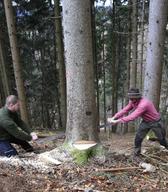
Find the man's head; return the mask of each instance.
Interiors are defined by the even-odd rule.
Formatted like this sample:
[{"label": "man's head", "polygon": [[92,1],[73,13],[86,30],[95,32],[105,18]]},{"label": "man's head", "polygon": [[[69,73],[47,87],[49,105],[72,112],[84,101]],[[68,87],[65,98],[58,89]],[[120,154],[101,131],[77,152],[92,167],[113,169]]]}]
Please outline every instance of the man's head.
[{"label": "man's head", "polygon": [[6,104],[5,105],[10,111],[15,112],[19,110],[19,100],[17,96],[13,95],[9,95],[6,99]]},{"label": "man's head", "polygon": [[139,89],[135,88],[130,88],[128,92],[128,96],[131,101],[135,102],[141,98],[142,96],[140,92],[139,93]]}]

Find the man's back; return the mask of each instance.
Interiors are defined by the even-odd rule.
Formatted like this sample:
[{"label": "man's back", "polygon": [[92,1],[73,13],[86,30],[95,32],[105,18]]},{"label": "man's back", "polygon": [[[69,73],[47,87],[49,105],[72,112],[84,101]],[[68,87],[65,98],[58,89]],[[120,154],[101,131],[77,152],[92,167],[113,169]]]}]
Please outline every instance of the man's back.
[{"label": "man's back", "polygon": [[155,121],[160,119],[160,115],[157,111],[153,103],[149,100],[145,98],[142,98],[139,103],[138,106],[138,108],[143,110],[144,111],[141,116],[143,119],[143,120],[148,122]]},{"label": "man's back", "polygon": [[5,125],[6,127],[10,119],[9,114],[9,112],[7,108],[4,107],[0,109],[0,138],[1,140],[5,139],[9,139],[11,137],[9,133],[5,130]]},{"label": "man's back", "polygon": [[[156,110],[152,102],[145,98],[141,98],[136,101],[138,102],[133,102],[130,100],[129,104],[120,111],[113,117],[118,118],[119,118],[121,122],[125,123],[131,121],[132,121],[139,117],[142,117],[144,121],[148,121],[146,122],[158,120],[160,119],[160,115]],[[123,117],[131,110],[133,110],[133,112],[127,116]]]}]

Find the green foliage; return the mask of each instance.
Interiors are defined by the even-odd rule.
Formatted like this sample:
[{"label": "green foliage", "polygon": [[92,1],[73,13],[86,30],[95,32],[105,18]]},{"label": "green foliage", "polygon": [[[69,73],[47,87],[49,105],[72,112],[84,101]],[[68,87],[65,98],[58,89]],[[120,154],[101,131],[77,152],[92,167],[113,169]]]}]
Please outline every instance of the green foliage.
[{"label": "green foliage", "polygon": [[93,158],[97,158],[101,157],[100,158],[105,155],[105,150],[101,144],[98,144],[95,146],[85,150],[79,150],[73,147],[73,145],[66,142],[64,142],[63,147],[70,153],[74,160],[74,162],[80,165],[86,164],[90,158],[95,157]]},{"label": "green foliage", "polygon": [[77,164],[82,165],[86,163],[87,163],[88,159],[92,157],[93,155],[93,153],[94,149],[90,148],[92,149],[82,150],[78,150],[76,149],[71,152],[72,157],[73,155],[74,160]]},{"label": "green foliage", "polygon": [[[54,128],[58,128],[59,116],[59,104],[58,97],[59,99],[58,88],[58,72],[56,67],[55,44],[55,32],[54,20],[50,19],[54,14],[54,7],[49,1],[43,0],[31,1],[23,0],[15,0],[13,2],[16,18],[17,32],[18,40],[18,44],[20,51],[21,61],[23,70],[23,74],[24,82],[28,104],[30,111],[31,122],[34,127]],[[4,8],[3,11],[0,10],[0,18],[4,13]],[[11,89],[16,90],[15,86],[13,84]],[[9,58],[12,64],[11,55]],[[9,45],[8,43],[8,51],[9,49]],[[15,92],[11,94],[16,94]]]},{"label": "green foliage", "polygon": [[[124,82],[126,81],[127,75],[126,50],[127,36],[125,35],[121,35],[117,32],[122,32],[128,31],[128,8],[125,3],[125,1],[115,1],[114,4],[115,6],[116,4],[115,11],[110,7],[103,7],[105,6],[100,7],[96,7],[96,34],[97,52],[97,56],[98,62],[97,66],[98,72],[99,83],[100,103],[103,103],[104,99],[104,85],[105,87],[106,95],[106,97],[110,97],[112,93],[113,89],[112,81],[113,63],[116,63],[116,59],[117,57],[118,61],[119,64],[116,69],[115,75],[116,75],[117,86],[117,90],[114,90],[118,92],[118,97],[122,96]],[[118,54],[115,59],[113,54],[114,52]],[[102,56],[103,48],[105,53],[104,58]],[[104,84],[104,69],[105,71],[105,85]]]}]

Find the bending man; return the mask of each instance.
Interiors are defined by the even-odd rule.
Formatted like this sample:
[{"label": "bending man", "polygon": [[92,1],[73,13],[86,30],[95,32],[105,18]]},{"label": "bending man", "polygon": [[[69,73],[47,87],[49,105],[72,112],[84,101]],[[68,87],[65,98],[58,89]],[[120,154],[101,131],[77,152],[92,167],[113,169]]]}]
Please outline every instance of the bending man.
[{"label": "bending man", "polygon": [[11,95],[6,98],[6,103],[4,107],[0,109],[0,155],[2,156],[6,156],[8,157],[13,156],[18,154],[16,150],[11,144],[12,143],[19,145],[25,150],[28,152],[29,152],[33,151],[33,147],[28,143],[28,141],[35,140],[38,138],[36,134],[30,130],[27,126],[21,119],[17,113],[19,110],[19,102],[18,98],[14,95]]},{"label": "bending man", "polygon": [[[149,131],[150,129],[154,132],[158,139],[161,145],[163,145],[167,150],[168,148],[168,144],[165,137],[166,137],[166,133],[165,129],[162,124],[160,115],[155,108],[153,103],[147,99],[142,97],[139,91],[139,89],[133,88],[129,90],[128,94],[129,100],[129,104],[111,118],[108,118],[108,122],[115,124],[120,122],[122,123],[126,123],[130,121],[132,121],[139,117],[143,118],[142,119],[142,121],[140,124],[135,137],[135,145],[134,154],[135,156],[139,156],[141,152],[141,145],[143,140]],[[133,110],[133,112],[128,115],[126,114],[131,111]]]}]

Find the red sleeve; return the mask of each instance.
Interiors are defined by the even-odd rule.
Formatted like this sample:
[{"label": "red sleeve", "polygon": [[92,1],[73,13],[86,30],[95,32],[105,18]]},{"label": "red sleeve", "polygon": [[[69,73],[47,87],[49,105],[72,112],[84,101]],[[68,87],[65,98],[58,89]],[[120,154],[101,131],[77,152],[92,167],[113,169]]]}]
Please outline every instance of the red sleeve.
[{"label": "red sleeve", "polygon": [[125,117],[119,119],[120,121],[124,123],[135,120],[135,119],[139,117],[145,112],[145,108],[143,107],[137,107],[137,109],[129,115]]},{"label": "red sleeve", "polygon": [[114,115],[114,118],[118,118],[117,119],[128,113],[133,107],[131,102],[128,102],[130,103],[126,106],[124,108]]}]

